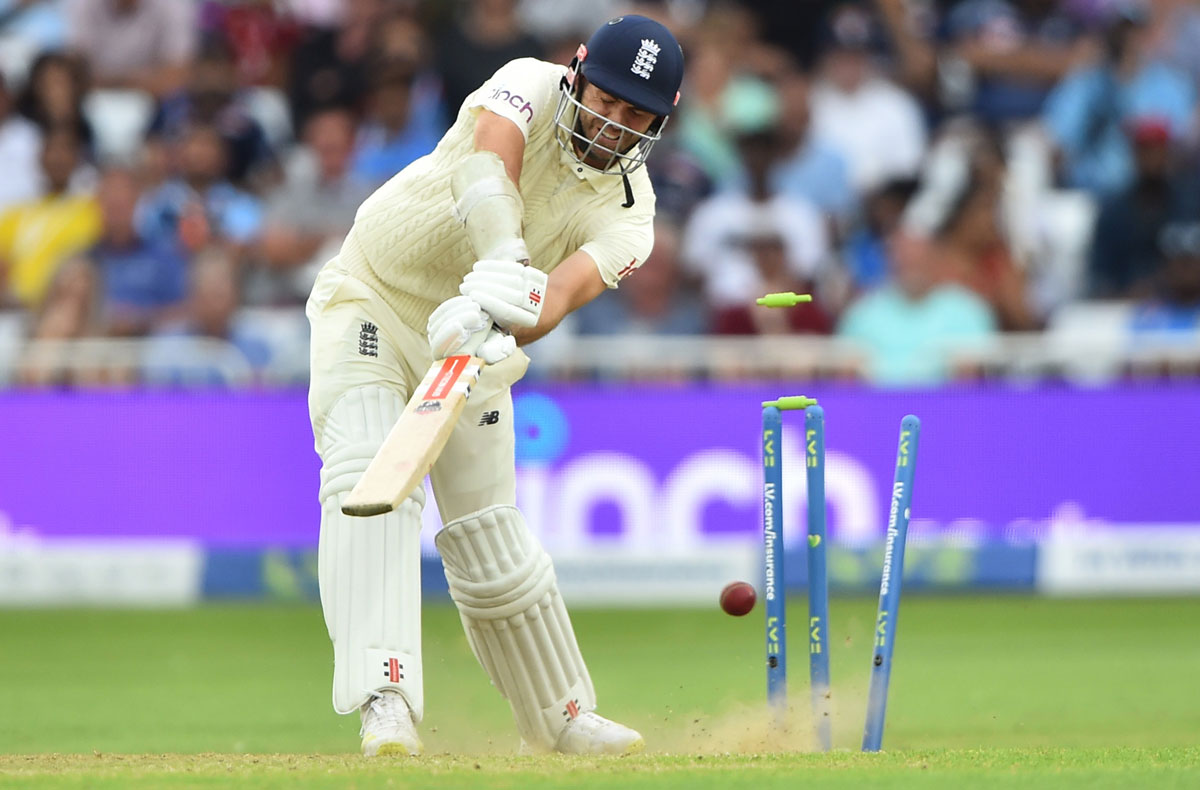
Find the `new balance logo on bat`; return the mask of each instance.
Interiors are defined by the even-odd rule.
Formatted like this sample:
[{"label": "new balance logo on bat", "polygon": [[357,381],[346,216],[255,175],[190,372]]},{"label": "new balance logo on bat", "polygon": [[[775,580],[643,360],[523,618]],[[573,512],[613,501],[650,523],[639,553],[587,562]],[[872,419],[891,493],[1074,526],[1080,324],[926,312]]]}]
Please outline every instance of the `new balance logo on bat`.
[{"label": "new balance logo on bat", "polygon": [[377,338],[378,327],[370,322],[362,322],[359,335],[359,351],[360,355],[374,357],[378,357],[378,336]]},{"label": "new balance logo on bat", "polygon": [[479,426],[484,426],[497,424],[499,420],[499,411],[489,411],[482,414],[478,423]]}]

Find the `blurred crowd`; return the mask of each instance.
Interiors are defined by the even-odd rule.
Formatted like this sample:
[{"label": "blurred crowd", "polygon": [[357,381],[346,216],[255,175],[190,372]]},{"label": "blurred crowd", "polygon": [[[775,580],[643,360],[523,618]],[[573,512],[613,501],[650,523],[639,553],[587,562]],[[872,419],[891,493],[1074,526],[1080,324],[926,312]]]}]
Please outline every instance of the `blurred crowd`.
[{"label": "blurred crowd", "polygon": [[[403,167],[432,150],[466,95],[510,58],[533,57],[565,63],[597,24],[620,13],[640,12],[669,24],[684,45],[687,69],[680,103],[648,165],[658,195],[657,244],[650,260],[618,290],[581,309],[562,331],[584,334],[736,335],[805,334],[840,336],[871,351],[865,377],[881,383],[933,382],[952,374],[937,347],[983,343],[1003,332],[1040,332],[1089,303],[1119,304],[1123,332],[1200,333],[1200,1],[1169,0],[476,0],[0,0],[0,312],[28,340],[149,337],[168,362],[181,337],[214,338],[234,346],[256,370],[303,345],[303,304],[318,267],[336,251],[362,199]],[[814,306],[786,311],[756,308],[755,296],[789,290],[815,293]],[[17,374],[23,384],[62,384],[64,374],[42,364]]]}]

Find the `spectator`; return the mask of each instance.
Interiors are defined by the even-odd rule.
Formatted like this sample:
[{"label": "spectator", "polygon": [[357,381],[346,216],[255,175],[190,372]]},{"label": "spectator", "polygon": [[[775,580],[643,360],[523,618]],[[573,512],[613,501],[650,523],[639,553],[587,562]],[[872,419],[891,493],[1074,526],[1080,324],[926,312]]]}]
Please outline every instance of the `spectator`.
[{"label": "spectator", "polygon": [[1088,45],[1081,25],[1064,11],[1064,4],[1050,0],[964,0],[948,11],[944,27],[950,55],[969,70],[975,88],[971,92],[969,109],[977,121],[994,128],[1037,116],[1048,93],[1084,55]]},{"label": "spectator", "polygon": [[970,288],[990,305],[998,322],[998,328],[1005,331],[1032,331],[1041,328],[1039,318],[1033,310],[1027,291],[1024,272],[1013,258],[998,223],[999,213],[998,195],[995,189],[974,177],[964,190],[956,205],[936,238],[935,253],[941,258],[949,280]]},{"label": "spectator", "polygon": [[228,244],[239,255],[258,239],[262,223],[262,206],[257,198],[233,185],[225,178],[227,154],[225,141],[213,126],[201,125],[189,128],[183,135],[177,147],[180,172],[144,196],[139,203],[137,225],[141,236],[152,244],[175,243],[193,252],[213,244]]},{"label": "spectator", "polygon": [[[679,118],[672,120],[672,132],[677,138],[679,147],[699,164],[710,182],[720,186],[738,177],[740,164],[734,138],[738,128],[759,123],[764,116],[777,117],[779,101],[777,93],[765,84],[782,68],[773,68],[787,58],[756,54],[762,49],[754,35],[754,17],[744,8],[727,4],[714,8],[699,27],[687,56],[688,97],[678,109]],[[763,67],[758,71],[752,69],[754,63]]]},{"label": "spectator", "polygon": [[1130,130],[1133,144],[1135,175],[1132,185],[1104,202],[1097,218],[1092,248],[1089,295],[1094,298],[1143,298],[1149,295],[1162,263],[1159,238],[1168,224],[1200,217],[1200,186],[1193,171],[1181,165],[1178,147],[1171,143],[1169,126],[1161,119],[1143,118],[1132,122]]},{"label": "spectator", "polygon": [[32,200],[40,193],[41,177],[38,163],[41,146],[41,133],[36,125],[21,115],[13,111],[13,99],[2,71],[0,71],[0,162],[4,162],[4,177],[0,179],[0,214],[14,205]]},{"label": "spectator", "polygon": [[[761,210],[748,217],[748,223],[735,240],[753,262],[759,281],[758,294],[811,291],[812,281],[798,277],[788,263],[786,239],[774,216]],[[829,334],[833,328],[833,321],[820,303],[811,304],[797,310],[773,310],[760,308],[752,302],[744,302],[717,310],[712,321],[712,331],[717,334],[731,335],[809,333],[816,334]]]},{"label": "spectator", "polygon": [[892,179],[868,195],[864,201],[862,219],[849,236],[843,251],[843,259],[851,292],[860,293],[883,285],[888,277],[888,262],[887,241],[899,227],[906,207],[917,190],[918,182],[914,179]]},{"label": "spectator", "polygon": [[227,48],[217,41],[205,46],[192,66],[186,89],[161,101],[146,133],[151,140],[169,146],[177,142],[195,125],[209,125],[216,129],[224,141],[228,153],[225,179],[242,186],[256,174],[260,176],[275,164],[275,157],[262,128],[250,113],[245,93],[239,89],[234,63]]},{"label": "spectator", "polygon": [[[710,2],[702,15],[689,13],[682,4],[667,0],[633,0],[625,3],[624,12],[629,13],[631,9],[642,9],[634,12],[664,19],[694,17],[694,24],[686,34],[691,42],[690,50],[698,49],[697,42],[717,47],[733,67],[735,72],[768,80],[774,80],[782,69],[789,68],[798,61],[787,45],[765,39],[774,33],[770,26],[778,23],[778,19],[764,17],[751,0],[740,0],[736,2]],[[794,2],[789,4],[788,14],[793,17],[803,13]],[[827,4],[829,0],[810,1],[801,5],[812,6]],[[690,88],[686,93],[691,96]]]},{"label": "spectator", "polygon": [[677,127],[669,125],[664,128],[664,136],[656,145],[654,153],[646,165],[656,196],[656,211],[659,216],[669,218],[677,226],[683,225],[699,203],[712,194],[713,186],[704,169],[696,159],[681,146]]},{"label": "spectator", "polygon": [[965,102],[964,93],[970,86],[969,74],[965,79],[955,79],[963,74],[964,68],[950,54],[939,51],[937,39],[940,31],[941,17],[949,3],[924,2],[914,3],[909,0],[874,0],[874,6],[888,42],[892,66],[890,76],[918,99],[931,117],[937,116],[941,104],[959,106]]},{"label": "spectator", "polygon": [[1132,119],[1149,116],[1162,118],[1173,140],[1183,139],[1190,132],[1196,107],[1195,88],[1185,75],[1162,63],[1151,59],[1147,51],[1146,16],[1133,5],[1126,6],[1107,26],[1104,53],[1099,62],[1073,71],[1048,97],[1045,109],[1045,123],[1062,154],[1065,180],[1072,186],[1086,189],[1101,197],[1111,196],[1125,189],[1134,178],[1134,163],[1127,136],[1127,126]]},{"label": "spectator", "polygon": [[[739,118],[736,114],[755,110],[747,105],[727,109],[727,105],[739,103],[740,95],[755,91],[759,84],[746,85],[735,74],[729,53],[710,36],[700,41],[696,48],[688,52],[687,77],[689,84],[688,100],[679,108],[678,117],[668,126],[680,149],[688,154],[702,169],[707,181],[715,184],[727,182],[738,170],[737,152],[727,125],[730,118]],[[770,104],[771,108],[758,111],[775,113],[776,96],[770,95],[761,104]]]},{"label": "spectator", "polygon": [[1200,5],[1194,0],[1158,0],[1151,4],[1152,25],[1150,46],[1154,56],[1187,74],[1194,84],[1200,84],[1200,49],[1195,45],[1200,39]]},{"label": "spectator", "polygon": [[811,70],[815,65],[821,45],[822,22],[830,11],[844,0],[806,0],[798,3],[793,0],[741,0],[740,4],[752,10],[758,19],[762,37],[767,42],[786,50],[805,70]]},{"label": "spectator", "polygon": [[70,188],[81,159],[80,145],[74,129],[63,127],[50,130],[43,140],[40,162],[46,187],[41,197],[12,207],[0,216],[0,302],[9,296],[28,308],[36,308],[41,302],[52,279],[63,261],[90,246],[97,239],[100,229],[100,211],[90,191],[79,192]]},{"label": "spectator", "polygon": [[83,339],[101,334],[102,291],[98,274],[86,259],[77,258],[67,262],[56,271],[43,301],[35,311],[30,334],[31,341],[21,362],[17,378],[21,385],[39,387],[68,385],[80,381],[78,366],[71,364],[72,351],[62,342]]},{"label": "spectator", "polygon": [[221,0],[204,0],[200,10],[201,27],[209,39],[226,41],[231,51],[231,60],[236,77],[236,84],[240,86],[259,86],[282,87],[285,83],[290,56],[299,36],[299,25],[281,9],[281,4],[270,0],[249,0],[232,4]]},{"label": "spectator", "polygon": [[911,231],[933,239],[932,252],[939,257],[943,273],[950,280],[970,288],[990,304],[1002,329],[1008,331],[1028,331],[1039,328],[1040,318],[1033,309],[1023,270],[1011,254],[1005,229],[1001,224],[1003,215],[1001,199],[1005,183],[1005,162],[997,139],[976,127],[949,130],[931,151],[926,161],[919,190],[907,208],[902,224]]},{"label": "spectator", "polygon": [[1194,213],[1189,221],[1174,223],[1165,227],[1160,237],[1160,247],[1165,260],[1152,296],[1135,306],[1130,327],[1136,332],[1187,333],[1194,337],[1200,330],[1200,221]]},{"label": "spectator", "polygon": [[100,242],[86,255],[102,279],[105,308],[106,333],[110,335],[142,335],[171,315],[172,309],[179,306],[186,294],[186,261],[179,247],[170,238],[151,242],[141,237],[134,224],[135,210],[139,195],[139,184],[133,171],[114,167],[103,174],[97,191],[103,222]]},{"label": "spectator", "polygon": [[316,163],[313,175],[295,174],[270,196],[260,247],[261,259],[267,271],[259,271],[249,299],[257,302],[302,303],[310,292],[317,270],[336,253],[353,222],[358,206],[373,192],[374,186],[350,171],[354,134],[354,117],[346,110],[328,109],[311,116],[305,131],[305,147]]},{"label": "spectator", "polygon": [[857,200],[845,160],[835,147],[812,133],[809,80],[799,71],[785,73],[779,84],[781,111],[780,132],[784,155],[771,174],[772,188],[776,191],[808,202],[816,206],[839,228],[848,226],[857,207]]},{"label": "spectator", "polygon": [[428,67],[432,56],[425,16],[418,12],[417,4],[412,2],[401,2],[391,4],[381,23],[377,50],[378,59],[385,64],[399,61],[413,65],[414,70],[422,70]]},{"label": "spectator", "polygon": [[67,28],[63,10],[64,0],[0,0],[0,30],[4,30],[7,47],[18,46],[29,52],[57,51],[65,47],[67,36]]},{"label": "spectator", "polygon": [[708,328],[709,320],[703,299],[695,293],[686,281],[680,259],[680,231],[669,222],[659,221],[655,223],[655,241],[653,250],[645,263],[623,281],[620,289],[609,298],[593,300],[575,312],[575,329],[579,334],[594,335],[631,334],[670,335],[702,335]]},{"label": "spectator", "polygon": [[427,29],[421,18],[406,6],[399,6],[386,17],[380,29],[376,74],[389,71],[393,64],[404,64],[411,73],[409,124],[420,128],[423,134],[429,134],[439,139],[448,126],[447,112],[443,101],[441,79],[434,66],[432,49]]},{"label": "spectator", "polygon": [[1041,317],[1035,312],[1024,272],[1010,250],[1002,198],[1006,182],[1006,164],[997,138],[980,127],[965,124],[947,130],[928,155],[918,191],[906,209],[902,224],[910,232],[932,239],[931,250],[937,256],[944,276],[972,290],[991,305],[1001,329],[1008,331],[1030,331],[1040,327]]},{"label": "spectator", "polygon": [[294,128],[303,129],[313,112],[330,107],[359,107],[364,99],[385,8],[381,0],[346,0],[339,24],[335,27],[317,27],[304,30],[292,57],[289,90]]},{"label": "spectator", "polygon": [[769,175],[781,152],[777,122],[773,119],[757,119],[758,126],[743,129],[736,140],[746,169],[743,184],[720,192],[699,204],[690,219],[684,234],[684,258],[692,274],[702,280],[706,298],[715,312],[748,305],[764,293],[767,286],[751,248],[743,242],[747,229],[754,222],[771,223],[782,238],[787,267],[796,282],[810,284],[814,282],[828,253],[827,231],[819,212],[810,203],[772,192],[769,186]]},{"label": "spectator", "polygon": [[516,0],[468,0],[463,18],[454,21],[437,42],[437,71],[442,76],[445,105],[453,121],[466,97],[501,67],[511,60],[523,57],[542,58],[544,54],[543,46],[533,35],[524,31],[516,15]]},{"label": "spectator", "polygon": [[[220,386],[246,382],[242,380],[247,364],[252,371],[261,371],[270,361],[270,345],[237,316],[238,303],[237,262],[224,247],[210,247],[198,253],[192,264],[187,302],[184,317],[157,330],[146,353],[145,366],[148,380],[154,384]],[[222,341],[228,346],[215,346],[204,341]]]},{"label": "spectator", "polygon": [[196,53],[198,27],[194,4],[191,0],[68,0],[67,11],[69,43],[72,49],[82,55],[87,62],[94,87],[141,90],[159,98],[168,96],[182,88],[186,83],[189,63]]},{"label": "spectator", "polygon": [[587,32],[596,29],[608,19],[620,15],[613,0],[517,0],[517,14],[523,28],[539,38],[544,43],[571,39],[577,42],[587,38]]},{"label": "spectator", "polygon": [[955,350],[972,347],[990,338],[995,331],[994,318],[986,303],[970,290],[947,280],[928,239],[901,230],[889,240],[889,267],[892,277],[890,284],[865,294],[851,304],[838,325],[837,335],[861,345],[869,356],[867,378],[874,383],[885,386],[927,386],[942,383],[953,374],[950,355]]},{"label": "spectator", "polygon": [[871,49],[878,41],[873,20],[864,8],[844,4],[830,14],[827,25],[827,43],[811,99],[813,132],[820,138],[836,148],[848,165],[852,185],[858,194],[866,194],[890,179],[915,176],[926,148],[926,132],[920,108],[914,98],[877,73],[872,63]]},{"label": "spectator", "polygon": [[18,101],[18,108],[24,116],[35,123],[43,130],[56,126],[73,127],[89,160],[95,156],[93,130],[83,111],[83,98],[87,88],[83,65],[78,59],[64,54],[51,52],[40,55],[33,63],[26,86]]},{"label": "spectator", "polygon": [[346,4],[344,0],[278,0],[277,5],[300,24],[312,28],[332,28],[340,22],[346,13]]},{"label": "spectator", "polygon": [[388,180],[411,162],[431,152],[440,138],[440,133],[413,112],[413,84],[416,75],[406,63],[394,62],[376,72],[367,104],[367,116],[359,128],[355,145],[353,168],[354,174],[365,182],[377,186]]}]

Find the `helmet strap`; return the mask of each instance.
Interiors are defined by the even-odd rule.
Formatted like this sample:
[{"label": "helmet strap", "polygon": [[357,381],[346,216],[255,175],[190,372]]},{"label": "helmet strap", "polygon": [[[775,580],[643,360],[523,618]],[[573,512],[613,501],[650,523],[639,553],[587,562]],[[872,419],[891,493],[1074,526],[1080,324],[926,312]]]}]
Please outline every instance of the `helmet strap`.
[{"label": "helmet strap", "polygon": [[634,204],[634,195],[630,181],[626,172],[622,171],[621,174],[625,193],[626,201],[620,205],[624,208],[631,208]]}]

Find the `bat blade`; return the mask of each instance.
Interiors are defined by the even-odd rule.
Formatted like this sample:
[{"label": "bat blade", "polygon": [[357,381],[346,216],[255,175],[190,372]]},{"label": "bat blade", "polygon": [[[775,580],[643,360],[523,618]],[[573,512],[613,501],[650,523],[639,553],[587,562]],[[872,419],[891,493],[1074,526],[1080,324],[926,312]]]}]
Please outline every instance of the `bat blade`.
[{"label": "bat blade", "polygon": [[414,392],[401,416],[354,487],[341,506],[343,514],[362,517],[384,514],[392,511],[422,482],[446,444],[485,363],[477,356],[457,355],[435,362]]}]

